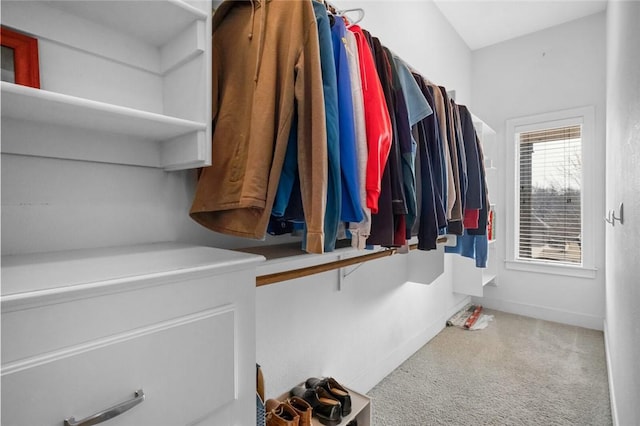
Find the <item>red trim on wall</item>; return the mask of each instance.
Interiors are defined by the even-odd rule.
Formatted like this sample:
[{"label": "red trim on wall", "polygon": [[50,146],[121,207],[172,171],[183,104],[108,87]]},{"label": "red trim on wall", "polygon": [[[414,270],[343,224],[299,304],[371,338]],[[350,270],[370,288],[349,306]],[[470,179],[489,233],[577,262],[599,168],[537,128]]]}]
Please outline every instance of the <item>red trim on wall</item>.
[{"label": "red trim on wall", "polygon": [[0,27],[0,45],[9,47],[14,50],[15,83],[36,88],[40,88],[38,47],[37,39],[14,31],[4,27]]}]

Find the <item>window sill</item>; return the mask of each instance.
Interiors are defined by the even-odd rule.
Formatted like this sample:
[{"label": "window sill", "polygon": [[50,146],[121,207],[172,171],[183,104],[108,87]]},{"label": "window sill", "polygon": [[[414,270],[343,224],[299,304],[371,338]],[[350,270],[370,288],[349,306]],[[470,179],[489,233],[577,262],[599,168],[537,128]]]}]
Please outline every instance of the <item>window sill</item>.
[{"label": "window sill", "polygon": [[541,262],[532,262],[511,260],[507,260],[505,263],[505,269],[539,273],[576,277],[583,278],[595,278],[598,270],[592,267],[560,265]]}]

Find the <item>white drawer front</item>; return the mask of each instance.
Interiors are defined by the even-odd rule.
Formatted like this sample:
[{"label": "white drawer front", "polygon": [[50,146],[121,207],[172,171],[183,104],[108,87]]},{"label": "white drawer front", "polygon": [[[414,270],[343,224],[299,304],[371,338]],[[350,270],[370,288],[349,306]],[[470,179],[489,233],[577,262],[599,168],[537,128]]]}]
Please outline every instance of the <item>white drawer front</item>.
[{"label": "white drawer front", "polygon": [[3,365],[2,378],[2,426],[60,426],[65,418],[74,417],[77,421],[133,397],[135,390],[142,389],[146,397],[145,402],[104,423],[109,426],[163,426],[187,425],[200,422],[219,425],[230,424],[230,403],[237,397],[236,326],[236,314],[234,305],[226,305],[109,337],[103,338],[38,356]]},{"label": "white drawer front", "polygon": [[253,300],[248,296],[255,292],[255,277],[249,270],[226,274],[197,276],[182,274],[167,278],[163,277],[150,279],[144,286],[128,288],[124,291],[102,294],[97,294],[82,298],[52,302],[32,307],[2,311],[2,347],[2,363],[9,363],[40,354],[57,351],[61,349],[154,324],[170,319],[232,303],[237,304],[240,315],[248,315],[244,302]]}]

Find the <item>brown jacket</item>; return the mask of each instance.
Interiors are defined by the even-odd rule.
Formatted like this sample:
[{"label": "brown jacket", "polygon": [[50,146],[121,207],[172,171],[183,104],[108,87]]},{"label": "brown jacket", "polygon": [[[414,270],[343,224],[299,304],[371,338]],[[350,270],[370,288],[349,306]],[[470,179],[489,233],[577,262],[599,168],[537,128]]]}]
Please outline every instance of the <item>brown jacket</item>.
[{"label": "brown jacket", "polygon": [[[440,135],[445,153],[445,159],[447,171],[447,200],[446,208],[448,220],[454,219],[459,220],[462,214],[461,209],[456,209],[454,214],[454,207],[457,196],[457,192],[459,189],[459,181],[456,186],[456,179],[453,173],[452,155],[450,151],[450,137],[449,128],[447,124],[447,111],[445,107],[445,98],[439,86],[427,81],[426,82],[433,90],[433,95],[435,103],[435,108],[439,123]],[[454,165],[457,167],[457,163]]]},{"label": "brown jacket", "polygon": [[[280,175],[290,131],[298,131],[298,157],[301,191],[307,229],[307,252],[321,253],[323,249],[323,223],[326,199],[327,175],[327,148],[324,105],[317,27],[311,0],[294,1],[282,0],[225,0],[217,10],[213,19],[212,59],[213,63],[213,109],[212,166],[202,169],[190,213],[192,218],[207,228],[226,234],[259,239],[264,237]],[[291,129],[292,119],[297,114],[297,129]]]}]

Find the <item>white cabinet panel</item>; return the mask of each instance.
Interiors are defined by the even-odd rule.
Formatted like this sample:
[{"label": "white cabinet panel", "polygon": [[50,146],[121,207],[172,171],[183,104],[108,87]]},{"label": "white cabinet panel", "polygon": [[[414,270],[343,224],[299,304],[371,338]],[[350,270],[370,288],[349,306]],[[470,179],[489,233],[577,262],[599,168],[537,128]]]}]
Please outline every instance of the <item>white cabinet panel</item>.
[{"label": "white cabinet panel", "polygon": [[212,310],[143,328],[31,359],[19,368],[6,367],[2,377],[3,426],[59,426],[63,420],[73,416],[77,420],[101,411],[124,399],[138,389],[143,389],[146,401],[110,421],[108,425],[164,425],[169,426],[184,425],[194,420],[214,415],[217,410],[234,400],[236,395],[235,328],[233,309]]},{"label": "white cabinet panel", "polygon": [[128,399],[140,388],[145,392],[145,400],[127,412],[109,421],[109,425],[245,425],[255,423],[255,275],[257,264],[265,259],[259,256],[212,248],[170,243],[8,256],[2,257],[2,345],[2,367],[0,371],[2,390],[2,424],[7,426],[60,425],[65,418],[83,419]]},{"label": "white cabinet panel", "polygon": [[444,273],[444,246],[439,245],[437,249],[429,251],[414,250],[409,253],[408,272],[408,281],[424,284],[432,284],[438,277]]}]

